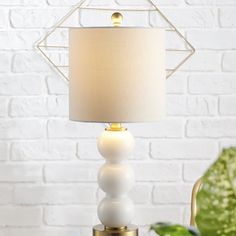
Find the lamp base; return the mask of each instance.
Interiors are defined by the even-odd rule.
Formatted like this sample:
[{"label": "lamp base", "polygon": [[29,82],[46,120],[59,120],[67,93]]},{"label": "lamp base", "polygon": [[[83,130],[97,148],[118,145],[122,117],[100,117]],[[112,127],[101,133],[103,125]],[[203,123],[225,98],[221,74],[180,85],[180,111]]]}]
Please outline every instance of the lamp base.
[{"label": "lamp base", "polygon": [[116,228],[112,228],[106,227],[103,225],[97,225],[93,227],[93,236],[138,236],[138,227],[134,225],[130,225],[126,227]]}]

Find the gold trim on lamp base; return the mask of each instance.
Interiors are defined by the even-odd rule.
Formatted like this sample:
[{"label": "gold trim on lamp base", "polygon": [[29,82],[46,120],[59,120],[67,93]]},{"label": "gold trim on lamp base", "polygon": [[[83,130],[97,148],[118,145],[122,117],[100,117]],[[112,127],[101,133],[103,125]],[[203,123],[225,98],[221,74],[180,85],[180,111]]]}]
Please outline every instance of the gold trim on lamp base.
[{"label": "gold trim on lamp base", "polygon": [[112,228],[106,227],[103,225],[97,225],[93,227],[93,236],[138,236],[138,227],[134,225],[130,225],[126,227],[116,228]]}]

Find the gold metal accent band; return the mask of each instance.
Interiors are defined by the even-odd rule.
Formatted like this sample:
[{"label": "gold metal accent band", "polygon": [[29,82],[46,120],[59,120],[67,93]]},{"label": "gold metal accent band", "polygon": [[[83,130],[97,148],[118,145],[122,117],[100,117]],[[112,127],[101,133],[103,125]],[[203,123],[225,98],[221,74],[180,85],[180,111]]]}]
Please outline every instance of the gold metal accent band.
[{"label": "gold metal accent band", "polygon": [[138,227],[134,225],[131,225],[119,228],[114,228],[106,227],[103,225],[97,225],[93,227],[93,236],[138,236]]},{"label": "gold metal accent band", "polygon": [[126,226],[118,228],[109,227],[105,226],[105,230],[111,231],[118,230],[124,230],[128,228]]}]

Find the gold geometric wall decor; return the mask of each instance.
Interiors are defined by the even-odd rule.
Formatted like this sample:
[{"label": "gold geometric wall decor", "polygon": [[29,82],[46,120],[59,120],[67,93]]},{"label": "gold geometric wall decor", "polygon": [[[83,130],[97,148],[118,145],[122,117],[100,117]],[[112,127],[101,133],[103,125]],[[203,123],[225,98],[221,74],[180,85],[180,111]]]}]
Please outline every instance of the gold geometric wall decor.
[{"label": "gold geometric wall decor", "polygon": [[136,0],[110,0],[111,4],[109,6],[105,5],[101,5],[101,1],[94,3],[94,1],[82,0],[49,31],[36,45],[39,50],[43,55],[66,80],[69,80],[68,76],[69,64],[68,53],[69,49],[68,32],[70,27],[107,27],[112,26],[111,16],[114,12],[118,11],[124,16],[124,20],[122,26],[127,27],[131,26],[136,27],[155,27],[164,28],[166,31],[166,39],[167,43],[166,47],[167,63],[167,78],[174,74],[194,53],[195,49],[185,37],[163,13],[156,5],[153,0],[143,0],[146,5],[134,4]]}]

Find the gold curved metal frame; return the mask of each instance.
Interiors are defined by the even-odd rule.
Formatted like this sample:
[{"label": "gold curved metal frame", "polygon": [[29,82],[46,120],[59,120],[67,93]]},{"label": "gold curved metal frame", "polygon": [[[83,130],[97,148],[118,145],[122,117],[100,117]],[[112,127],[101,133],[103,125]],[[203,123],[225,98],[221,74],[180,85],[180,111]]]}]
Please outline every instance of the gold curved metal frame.
[{"label": "gold curved metal frame", "polygon": [[202,179],[200,178],[194,185],[192,192],[191,209],[191,214],[190,225],[196,227],[197,227],[196,223],[196,219],[195,221],[197,214],[197,205],[196,198],[199,191],[202,185]]},{"label": "gold curved metal frame", "polygon": [[195,52],[194,47],[190,43],[184,36],[164,14],[160,10],[152,0],[146,0],[153,8],[146,9],[142,8],[138,9],[131,8],[125,9],[116,9],[101,7],[92,7],[88,5],[90,4],[85,4],[87,0],[82,0],[67,14],[39,41],[36,46],[43,55],[58,72],[67,80],[69,80],[68,76],[69,62],[63,65],[59,65],[51,58],[50,58],[48,50],[56,49],[61,50],[68,51],[69,46],[61,45],[57,45],[48,43],[48,38],[55,33],[57,29],[68,29],[72,26],[63,25],[70,17],[78,11],[78,18],[79,16],[79,11],[82,9],[98,10],[109,11],[144,11],[157,12],[162,19],[167,23],[169,27],[167,30],[175,33],[182,40],[184,45],[186,49],[166,49],[167,52],[185,52],[186,56],[180,60],[180,62],[173,68],[166,68],[167,74],[167,79],[176,72]]}]

